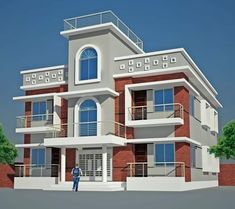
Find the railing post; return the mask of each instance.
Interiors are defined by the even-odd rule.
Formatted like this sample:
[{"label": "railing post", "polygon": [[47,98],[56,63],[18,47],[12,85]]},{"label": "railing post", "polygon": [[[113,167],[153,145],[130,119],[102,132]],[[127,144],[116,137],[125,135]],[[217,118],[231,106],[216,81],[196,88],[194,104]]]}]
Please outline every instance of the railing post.
[{"label": "railing post", "polygon": [[41,174],[41,178],[42,176],[42,165],[39,167],[41,168],[40,172]]},{"label": "railing post", "polygon": [[23,177],[25,177],[26,173],[26,167],[27,166],[23,165]]},{"label": "railing post", "polygon": [[142,163],[143,175],[144,178],[144,163]]},{"label": "railing post", "polygon": [[130,165],[130,177],[132,177],[132,164],[128,164]]},{"label": "railing post", "polygon": [[164,162],[164,167],[165,175],[166,177],[166,162]]}]

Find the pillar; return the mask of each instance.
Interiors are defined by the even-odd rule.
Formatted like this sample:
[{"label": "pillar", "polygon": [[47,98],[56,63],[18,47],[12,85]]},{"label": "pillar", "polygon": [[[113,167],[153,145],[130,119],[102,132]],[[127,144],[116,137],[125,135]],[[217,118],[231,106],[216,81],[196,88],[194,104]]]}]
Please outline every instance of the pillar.
[{"label": "pillar", "polygon": [[62,147],[64,148],[61,148],[61,182],[65,182],[65,178],[66,166],[66,148]]},{"label": "pillar", "polygon": [[107,148],[108,147],[104,146],[102,148],[102,180],[103,182],[107,182]]}]

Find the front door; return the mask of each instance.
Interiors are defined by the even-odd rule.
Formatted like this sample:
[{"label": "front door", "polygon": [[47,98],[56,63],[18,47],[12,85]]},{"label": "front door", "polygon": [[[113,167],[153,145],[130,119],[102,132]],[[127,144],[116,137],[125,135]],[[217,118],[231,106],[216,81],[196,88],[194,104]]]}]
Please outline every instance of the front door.
[{"label": "front door", "polygon": [[[83,174],[81,177],[81,181],[102,181],[102,150],[81,150],[83,151],[79,151],[78,157],[78,161],[79,165],[82,170]],[[108,151],[107,158],[107,170],[108,180],[111,180],[111,155],[110,151]]]}]

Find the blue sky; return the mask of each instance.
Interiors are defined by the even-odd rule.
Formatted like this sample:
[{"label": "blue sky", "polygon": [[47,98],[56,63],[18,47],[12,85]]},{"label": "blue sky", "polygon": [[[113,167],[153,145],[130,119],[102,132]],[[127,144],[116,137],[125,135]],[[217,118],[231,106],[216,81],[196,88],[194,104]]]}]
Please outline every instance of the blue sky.
[{"label": "blue sky", "polygon": [[228,121],[235,118],[235,69],[234,65],[235,55],[235,0],[225,0],[221,1],[215,0],[199,0],[195,1],[183,0],[147,0],[143,1],[125,0],[119,0],[115,1],[107,0],[37,0],[0,0],[0,70],[1,74],[0,79],[0,122],[3,124],[7,134],[12,141],[19,141],[21,136],[15,134],[16,115],[23,115],[23,105],[19,102],[13,102],[11,97],[22,95],[24,92],[19,89],[22,82],[20,71],[26,69],[58,65],[67,63],[67,40],[58,33],[63,30],[63,19],[106,10],[111,10],[119,16],[144,42],[144,50],[147,52],[181,47],[185,48],[205,75],[217,90],[219,94],[218,98],[224,107],[220,112],[220,125],[224,125]]}]

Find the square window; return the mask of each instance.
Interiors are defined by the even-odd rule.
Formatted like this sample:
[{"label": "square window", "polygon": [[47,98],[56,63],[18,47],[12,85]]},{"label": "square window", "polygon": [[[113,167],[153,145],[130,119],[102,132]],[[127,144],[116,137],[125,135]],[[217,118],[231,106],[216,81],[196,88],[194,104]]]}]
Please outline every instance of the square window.
[{"label": "square window", "polygon": [[129,73],[134,72],[134,68],[133,67],[129,67],[128,71]]},{"label": "square window", "polygon": [[163,63],[162,66],[162,68],[167,68],[168,67],[168,63]]},{"label": "square window", "polygon": [[145,64],[150,63],[150,58],[145,58],[144,61]]},{"label": "square window", "polygon": [[168,59],[168,57],[169,56],[166,55],[162,56],[162,60],[165,61],[169,60]]},{"label": "square window", "polygon": [[176,63],[176,57],[171,57],[170,62],[172,63]]},{"label": "square window", "polygon": [[142,64],[141,62],[137,62],[136,65],[137,68],[139,68],[143,65]]},{"label": "square window", "polygon": [[129,60],[128,63],[129,66],[132,66],[134,64],[134,60]]},{"label": "square window", "polygon": [[119,70],[124,70],[125,68],[125,64],[121,64],[119,68],[121,69]]},{"label": "square window", "polygon": [[54,72],[52,75],[52,78],[56,78],[56,74]]},{"label": "square window", "polygon": [[153,60],[153,65],[155,66],[159,64],[159,61],[157,60]]},{"label": "square window", "polygon": [[150,70],[150,65],[145,65],[144,70],[146,71]]},{"label": "square window", "polygon": [[39,80],[43,80],[43,75],[39,75],[39,79],[38,77]]}]

